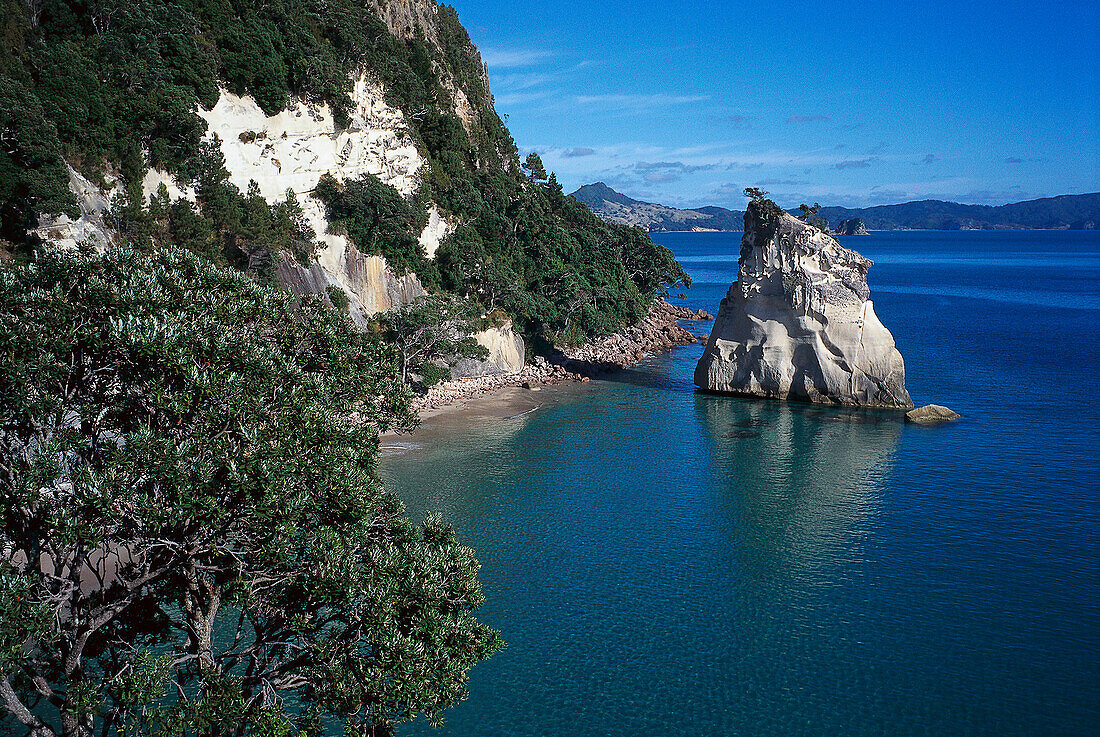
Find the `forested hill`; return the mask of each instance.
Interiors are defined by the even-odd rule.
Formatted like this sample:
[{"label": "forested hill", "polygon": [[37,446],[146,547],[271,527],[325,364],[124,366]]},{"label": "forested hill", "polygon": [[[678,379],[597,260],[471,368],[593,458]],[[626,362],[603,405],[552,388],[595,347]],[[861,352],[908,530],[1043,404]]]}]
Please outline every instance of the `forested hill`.
[{"label": "forested hill", "polygon": [[[1092,229],[1100,227],[1100,193],[1038,199],[1000,206],[969,205],[937,200],[928,200],[865,208],[823,207],[818,214],[834,227],[845,220],[862,219],[869,230],[1042,229]],[[573,196],[606,220],[638,226],[651,232],[705,230],[741,231],[743,212],[716,207],[705,207],[683,210],[633,199],[616,191],[601,182],[579,188]]]},{"label": "forested hill", "polygon": [[[566,343],[613,331],[643,316],[656,291],[684,277],[670,253],[629,228],[606,224],[564,194],[535,156],[525,174],[514,142],[494,109],[485,66],[452,8],[420,0],[0,0],[0,239],[5,250],[28,254],[38,239],[64,229],[70,242],[95,232],[145,248],[173,244],[270,281],[322,294],[344,290],[356,317],[388,307],[428,289],[471,299],[486,313],[502,310],[526,333]],[[60,216],[58,229],[37,228],[40,215]],[[363,259],[385,258],[381,272]]]},{"label": "forested hill", "polygon": [[686,210],[635,200],[614,190],[602,182],[581,187],[571,195],[584,204],[596,214],[608,221],[638,227],[651,232],[668,232],[702,230],[739,231],[743,229],[743,212],[716,207],[708,207]]},{"label": "forested hill", "polygon": [[917,201],[899,204],[856,209],[837,207],[823,207],[819,214],[834,224],[846,219],[861,218],[870,230],[926,229],[931,230],[994,229],[1094,229],[1100,227],[1100,193],[1078,195],[1069,195],[1031,200],[1000,206],[970,205],[934,200]]}]

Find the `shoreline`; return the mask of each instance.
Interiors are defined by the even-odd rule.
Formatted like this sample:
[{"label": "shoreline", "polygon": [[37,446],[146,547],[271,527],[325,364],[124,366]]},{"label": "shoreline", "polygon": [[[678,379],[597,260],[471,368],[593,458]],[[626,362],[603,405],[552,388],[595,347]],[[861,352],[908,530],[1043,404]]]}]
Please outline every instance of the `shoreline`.
[{"label": "shoreline", "polygon": [[[563,384],[584,384],[601,375],[631,367],[649,355],[700,342],[699,338],[678,324],[682,320],[708,321],[714,318],[703,310],[694,311],[686,307],[672,305],[659,298],[641,321],[616,333],[596,339],[578,348],[562,350],[549,357],[537,356],[517,374],[474,377],[443,382],[413,400],[413,407],[422,422],[468,410],[470,403],[479,400],[501,397],[501,404],[515,404],[517,408],[527,405],[516,404],[516,398],[529,395],[537,406],[537,391]],[[517,391],[503,396],[509,388]],[[385,437],[398,437],[393,433],[387,433]],[[484,412],[485,407],[478,407],[477,412]]]}]

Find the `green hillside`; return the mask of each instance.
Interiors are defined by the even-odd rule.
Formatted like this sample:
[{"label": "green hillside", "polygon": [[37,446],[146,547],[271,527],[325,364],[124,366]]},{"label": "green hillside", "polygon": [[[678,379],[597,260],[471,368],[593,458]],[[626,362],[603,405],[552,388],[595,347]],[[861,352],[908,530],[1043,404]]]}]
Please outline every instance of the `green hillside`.
[{"label": "green hillside", "polygon": [[[386,241],[354,239],[362,252],[385,254],[399,271],[413,270],[427,287],[470,297],[487,309],[504,309],[528,334],[568,343],[611,332],[643,316],[657,289],[685,278],[669,252],[630,229],[604,223],[562,193],[555,179],[535,182],[523,175],[514,143],[493,107],[481,58],[452,9],[427,0],[407,0],[379,5],[367,0],[75,0],[0,0],[5,5],[0,37],[0,235],[16,253],[34,247],[25,235],[40,213],[76,212],[66,185],[65,161],[100,186],[117,176],[125,191],[112,205],[112,220],[124,237],[144,248],[173,243],[271,281],[279,252],[291,252],[308,264],[312,234],[299,227],[293,202],[280,209],[230,185],[218,150],[202,142],[206,126],[195,106],[212,107],[220,87],[253,96],[268,115],[280,111],[291,98],[332,105],[338,123],[347,116],[352,71],[364,70],[384,84],[389,104],[402,110],[430,167],[414,200],[401,205],[387,186],[363,182],[353,202],[342,202],[345,224],[369,218],[369,229],[391,233]],[[462,224],[432,262],[424,257],[413,232],[428,201],[434,201]],[[197,189],[197,204],[144,201],[139,186],[148,166],[161,167]],[[466,96],[478,125],[468,132],[455,112],[452,86]],[[380,9],[409,12],[410,22],[399,37],[386,25]],[[424,28],[415,19],[427,8],[433,25]]]}]

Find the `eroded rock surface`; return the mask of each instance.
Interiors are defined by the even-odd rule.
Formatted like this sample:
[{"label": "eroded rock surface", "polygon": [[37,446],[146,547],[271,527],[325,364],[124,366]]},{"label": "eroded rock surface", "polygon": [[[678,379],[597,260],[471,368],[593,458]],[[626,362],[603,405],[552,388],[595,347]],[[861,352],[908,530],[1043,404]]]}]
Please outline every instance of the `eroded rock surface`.
[{"label": "eroded rock surface", "polygon": [[457,379],[480,376],[513,376],[522,372],[525,364],[526,350],[522,336],[515,332],[510,320],[501,325],[489,328],[474,335],[478,343],[487,349],[489,353],[485,360],[469,359],[461,359],[451,370],[452,376]]},{"label": "eroded rock surface", "polygon": [[695,383],[706,391],[770,398],[877,407],[908,408],[913,406],[904,382],[904,362],[892,336],[875,314],[865,276],[873,262],[840,245],[836,240],[765,201],[751,203],[745,216],[745,231],[739,261],[739,276],[722,302],[707,347],[695,371]]},{"label": "eroded rock surface", "polygon": [[44,241],[66,248],[74,248],[80,244],[88,244],[102,249],[114,242],[114,235],[107,222],[110,208],[109,192],[104,192],[68,165],[69,187],[75,198],[81,214],[75,221],[64,214],[56,216],[40,216],[38,226],[31,231]]}]

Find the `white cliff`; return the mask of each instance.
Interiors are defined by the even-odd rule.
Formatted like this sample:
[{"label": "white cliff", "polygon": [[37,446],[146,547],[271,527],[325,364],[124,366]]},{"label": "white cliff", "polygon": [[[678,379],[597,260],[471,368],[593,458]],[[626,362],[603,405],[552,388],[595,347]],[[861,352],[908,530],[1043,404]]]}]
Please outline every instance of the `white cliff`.
[{"label": "white cliff", "polygon": [[503,325],[489,328],[474,335],[477,342],[488,350],[488,355],[484,360],[462,359],[452,367],[452,377],[463,378],[479,376],[516,375],[523,370],[525,363],[525,345],[522,337],[514,331],[512,323],[509,319]]},{"label": "white cliff", "polygon": [[[426,293],[415,275],[397,276],[381,256],[364,256],[345,236],[329,233],[323,205],[311,195],[322,175],[328,174],[345,181],[371,173],[409,197],[419,188],[421,171],[426,165],[410,135],[402,112],[385,104],[383,89],[364,74],[354,81],[352,96],[354,106],[347,129],[338,129],[329,105],[313,105],[293,99],[284,111],[269,117],[250,96],[238,96],[223,89],[213,109],[196,111],[207,123],[209,136],[217,135],[231,182],[244,193],[256,181],[262,196],[273,204],[284,199],[288,190],[293,190],[321,246],[316,255],[317,263],[306,269],[289,259],[278,271],[285,285],[294,291],[323,293],[332,284],[349,294],[351,316],[361,323],[370,315],[404,304]],[[102,191],[70,167],[70,186],[83,213],[77,221],[64,216],[42,219],[34,234],[68,248],[89,239],[102,246],[114,240],[108,214],[111,191]],[[141,184],[146,199],[164,185],[171,199],[195,200],[195,189],[159,169],[149,169]],[[454,228],[434,205],[419,241],[431,257]]]},{"label": "white cliff", "polygon": [[[349,297],[349,313],[358,324],[365,324],[369,316],[410,302],[427,293],[415,274],[397,275],[381,256],[363,255],[345,235],[329,232],[324,206],[311,195],[322,176],[329,174],[344,182],[370,173],[408,197],[416,194],[426,162],[415,145],[402,112],[387,105],[382,87],[365,74],[354,80],[349,126],[338,129],[330,107],[292,99],[285,110],[268,117],[251,96],[239,96],[223,89],[214,108],[196,111],[208,123],[207,137],[217,136],[231,182],[244,193],[254,181],[263,197],[272,204],[283,200],[292,189],[319,243],[314,262],[306,268],[288,256],[277,265],[277,278],[284,287],[298,294],[323,294],[334,285]],[[70,189],[75,193],[82,215],[75,221],[66,216],[42,218],[34,233],[45,240],[72,248],[82,241],[92,241],[103,247],[114,240],[109,215],[111,191],[102,191],[70,167]],[[465,376],[519,373],[524,361],[523,340],[507,325],[480,333],[476,338],[491,351],[488,360],[465,366]],[[455,231],[455,227],[433,203],[418,242],[432,259],[445,239]],[[141,184],[146,199],[165,186],[171,200],[197,198],[194,188],[162,170],[149,169]],[[427,5],[414,0],[405,4],[416,9]]]},{"label": "white cliff", "polygon": [[[264,198],[273,203],[285,198],[287,190],[293,190],[322,247],[316,253],[317,264],[308,269],[288,260],[279,269],[280,280],[291,290],[321,292],[331,284],[341,289],[349,296],[351,317],[362,323],[369,315],[404,304],[426,293],[415,275],[396,276],[381,256],[365,256],[345,236],[329,233],[323,205],[311,195],[321,177],[327,173],[343,181],[371,174],[409,197],[419,188],[421,170],[426,164],[413,142],[402,112],[386,104],[382,88],[363,74],[354,83],[349,127],[338,130],[330,106],[292,101],[284,111],[268,117],[250,96],[241,97],[223,90],[213,109],[198,111],[207,122],[209,135],[217,135],[232,183],[244,192],[254,180]],[[431,219],[420,240],[432,253],[451,228],[433,206]]]},{"label": "white cliff", "polygon": [[429,219],[419,238],[419,243],[425,250],[428,259],[434,259],[438,249],[445,239],[454,232],[455,226],[448,222],[442,215],[438,207],[434,205],[429,210]]},{"label": "white cliff", "polygon": [[37,237],[65,248],[75,248],[78,244],[87,243],[102,249],[114,241],[114,236],[108,224],[109,194],[102,191],[70,166],[66,165],[69,177],[69,188],[74,195],[81,213],[79,218],[74,220],[64,214],[57,216],[40,216],[38,226],[31,231]]},{"label": "white cliff", "polygon": [[866,275],[873,262],[842,246],[834,239],[765,201],[751,203],[745,217],[745,231],[739,261],[739,277],[723,300],[705,352],[695,371],[695,383],[705,391],[822,403],[901,408],[913,406],[904,384],[904,363],[890,332],[879,321],[869,297]]}]

